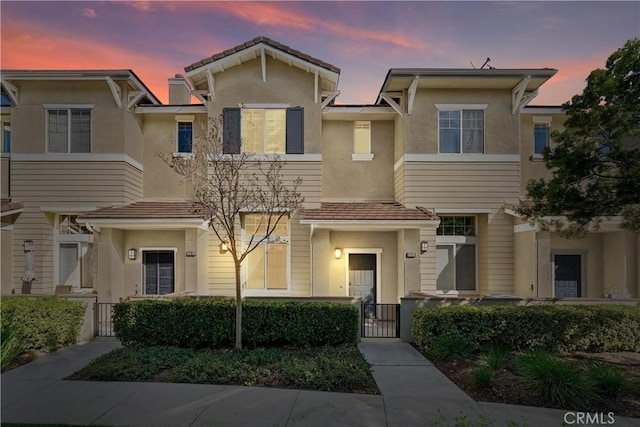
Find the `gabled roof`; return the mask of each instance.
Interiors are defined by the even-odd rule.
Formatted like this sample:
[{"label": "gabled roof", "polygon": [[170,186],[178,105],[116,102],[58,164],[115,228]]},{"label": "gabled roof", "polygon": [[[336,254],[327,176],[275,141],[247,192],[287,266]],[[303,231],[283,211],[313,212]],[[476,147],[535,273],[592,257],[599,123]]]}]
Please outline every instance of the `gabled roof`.
[{"label": "gabled roof", "polygon": [[321,207],[313,209],[301,209],[299,218],[303,221],[316,221],[320,220],[341,221],[355,221],[366,220],[373,221],[377,220],[396,221],[429,221],[439,219],[436,215],[425,209],[420,207],[414,208],[408,208],[401,204],[396,202],[327,202],[321,203]]},{"label": "gabled roof", "polygon": [[303,71],[315,75],[316,92],[327,94],[335,92],[339,82],[340,69],[328,63],[266,37],[256,37],[254,39],[208,57],[185,67],[186,76],[190,79],[197,96],[201,94],[203,103],[205,95],[215,99],[215,86],[214,81],[217,74],[222,73],[245,62],[257,60],[261,63],[263,83],[268,80],[267,64],[270,59],[279,61]]},{"label": "gabled roof", "polygon": [[185,72],[189,73],[190,72],[213,62],[230,56],[256,45],[261,44],[265,45],[282,52],[291,55],[309,63],[326,69],[335,73],[340,73],[340,69],[330,64],[299,51],[269,38],[263,36],[259,36],[247,42],[243,43],[219,53],[214,54],[199,61],[185,67]]}]

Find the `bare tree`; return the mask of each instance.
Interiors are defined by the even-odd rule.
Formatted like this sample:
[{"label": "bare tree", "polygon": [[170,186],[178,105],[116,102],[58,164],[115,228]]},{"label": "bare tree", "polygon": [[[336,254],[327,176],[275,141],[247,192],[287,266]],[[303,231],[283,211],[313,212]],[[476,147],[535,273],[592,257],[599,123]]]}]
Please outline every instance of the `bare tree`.
[{"label": "bare tree", "polygon": [[[242,294],[241,267],[243,262],[251,252],[270,239],[279,224],[292,216],[301,208],[304,198],[298,191],[302,180],[299,176],[290,184],[286,183],[283,176],[283,167],[287,164],[277,155],[270,155],[268,161],[261,162],[253,153],[223,154],[223,132],[221,119],[209,119],[206,137],[193,138],[192,154],[184,157],[163,156],[164,161],[175,171],[183,176],[193,189],[196,201],[201,205],[199,209],[209,220],[209,225],[219,240],[226,245],[234,263],[235,275],[236,328],[235,349],[242,349]],[[254,213],[260,214],[258,223],[250,235],[246,234],[242,239],[241,214]]]}]

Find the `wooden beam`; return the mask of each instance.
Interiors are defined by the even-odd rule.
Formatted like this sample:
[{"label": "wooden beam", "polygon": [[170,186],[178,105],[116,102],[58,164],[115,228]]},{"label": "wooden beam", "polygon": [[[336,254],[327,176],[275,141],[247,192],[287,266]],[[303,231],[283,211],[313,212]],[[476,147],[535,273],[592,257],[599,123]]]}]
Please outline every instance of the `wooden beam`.
[{"label": "wooden beam", "polygon": [[109,76],[105,77],[107,83],[110,88],[115,101],[118,108],[122,108],[122,100],[121,89]]},{"label": "wooden beam", "polygon": [[207,82],[209,90],[209,99],[211,102],[215,102],[215,80],[211,72],[211,69],[207,69],[206,72]]},{"label": "wooden beam", "polygon": [[403,115],[402,112],[402,108],[390,97],[385,93],[380,93],[380,98],[384,100],[401,116]]},{"label": "wooden beam", "polygon": [[409,97],[408,100],[408,114],[411,115],[412,113],[415,96],[416,93],[419,80],[419,76],[415,76],[408,90]]},{"label": "wooden beam", "polygon": [[206,97],[204,96],[209,94],[209,90],[192,90],[191,93],[194,96],[199,100],[205,105],[209,102],[208,101]]},{"label": "wooden beam", "polygon": [[127,110],[130,110],[132,106],[133,106],[141,99],[145,96],[145,93],[141,91],[130,91],[128,94],[129,101],[127,106]]},{"label": "wooden beam", "polygon": [[520,102],[517,109],[518,112],[521,112],[524,107],[539,94],[537,89],[533,91],[525,93]]},{"label": "wooden beam", "polygon": [[4,79],[1,79],[1,83],[5,88],[7,94],[10,98],[14,105],[18,106],[18,102],[19,90],[16,86]]},{"label": "wooden beam", "polygon": [[319,96],[319,74],[317,70],[316,70],[314,74],[314,102],[317,103],[318,103],[319,99],[318,100]]},{"label": "wooden beam", "polygon": [[266,83],[267,75],[266,57],[264,48],[262,48],[260,52],[261,56],[262,75],[262,79],[263,83]]},{"label": "wooden beam", "polygon": [[523,96],[525,91],[528,84],[531,79],[531,76],[525,76],[512,90],[512,114],[515,115],[519,108]]},{"label": "wooden beam", "polygon": [[337,90],[334,92],[324,100],[321,104],[321,108],[324,108],[341,93]]}]

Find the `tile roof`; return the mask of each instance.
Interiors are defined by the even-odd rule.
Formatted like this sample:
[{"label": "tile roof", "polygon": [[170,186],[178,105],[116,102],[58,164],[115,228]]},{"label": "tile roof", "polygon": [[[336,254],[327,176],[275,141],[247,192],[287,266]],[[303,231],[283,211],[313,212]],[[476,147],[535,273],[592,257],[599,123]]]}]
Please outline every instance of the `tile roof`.
[{"label": "tile roof", "polygon": [[327,203],[322,203],[320,208],[316,209],[302,209],[300,213],[300,218],[304,220],[435,220],[439,217],[429,211],[421,207],[413,208],[407,208],[402,204],[395,202],[358,202],[348,203],[331,202]]},{"label": "tile roof", "polygon": [[339,74],[340,70],[338,67],[311,56],[271,39],[263,36],[259,36],[254,39],[208,57],[185,67],[185,72],[189,72],[210,63],[246,49],[259,43],[263,43],[281,51],[299,58],[303,60],[331,71]]},{"label": "tile roof", "polygon": [[189,201],[142,201],[123,206],[104,208],[89,212],[79,215],[79,219],[180,219],[204,219],[205,217],[202,211],[202,206],[195,202]]}]

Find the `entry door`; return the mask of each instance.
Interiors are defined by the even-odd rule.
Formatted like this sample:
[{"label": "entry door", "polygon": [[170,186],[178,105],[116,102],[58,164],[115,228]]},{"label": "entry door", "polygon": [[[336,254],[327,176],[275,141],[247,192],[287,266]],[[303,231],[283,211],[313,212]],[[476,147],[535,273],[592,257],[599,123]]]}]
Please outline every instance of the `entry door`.
[{"label": "entry door", "polygon": [[582,270],[581,261],[581,255],[577,254],[558,254],[554,256],[555,268],[555,297],[559,298],[568,297],[581,297],[581,274]]},{"label": "entry door", "polygon": [[376,287],[376,254],[349,254],[349,296],[360,297],[364,303],[372,304],[376,302],[376,297],[375,293]]},{"label": "entry door", "polygon": [[143,251],[143,260],[144,278],[145,294],[159,295],[163,295],[175,292],[174,278],[175,264],[173,251]]}]

